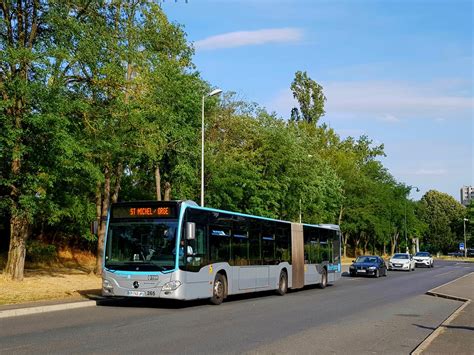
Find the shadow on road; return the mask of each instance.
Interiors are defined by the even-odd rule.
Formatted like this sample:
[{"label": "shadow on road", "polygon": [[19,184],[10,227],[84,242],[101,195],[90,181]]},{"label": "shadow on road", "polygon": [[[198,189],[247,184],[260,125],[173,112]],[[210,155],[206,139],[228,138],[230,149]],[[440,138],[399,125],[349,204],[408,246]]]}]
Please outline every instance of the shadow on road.
[{"label": "shadow on road", "polygon": [[[149,298],[106,297],[94,294],[88,294],[84,296],[96,302],[97,306],[112,307],[126,307],[149,308],[179,309],[183,309],[191,307],[211,305],[208,298],[204,299],[186,301],[165,299]],[[228,296],[224,302],[224,304],[234,302],[243,301],[251,299],[256,300],[271,297],[281,297],[274,292],[276,291],[265,291],[261,292],[251,292],[244,294]],[[317,289],[319,285],[311,285],[297,290],[288,290],[288,294],[303,292],[306,290]],[[329,283],[328,288],[333,287]]]},{"label": "shadow on road", "polygon": [[418,324],[411,324],[419,328],[426,329],[434,331],[437,328],[435,327],[430,327]]}]

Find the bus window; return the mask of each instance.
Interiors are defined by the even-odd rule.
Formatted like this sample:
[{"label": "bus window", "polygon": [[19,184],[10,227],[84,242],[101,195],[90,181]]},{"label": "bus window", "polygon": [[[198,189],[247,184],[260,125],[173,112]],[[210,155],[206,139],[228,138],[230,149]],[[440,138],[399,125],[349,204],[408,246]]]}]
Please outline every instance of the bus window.
[{"label": "bus window", "polygon": [[249,240],[247,228],[245,221],[238,223],[234,223],[232,234],[232,244],[231,248],[232,252],[233,265],[239,266],[240,265],[249,265]]},{"label": "bus window", "polygon": [[261,246],[261,222],[257,220],[253,220],[250,226],[249,233],[249,265],[262,265]]},{"label": "bus window", "polygon": [[[201,267],[207,264],[207,248],[206,241],[205,226],[201,224],[196,224],[195,231],[195,240],[186,240],[185,243],[186,245],[184,249],[185,250],[192,250],[192,255],[187,255],[186,258],[179,258],[181,267],[184,263],[186,271],[200,271]],[[186,246],[192,247],[190,249]]]},{"label": "bus window", "polygon": [[226,229],[221,226],[209,226],[209,240],[210,262],[228,262],[230,258],[230,244],[231,238],[230,230]]},{"label": "bus window", "polygon": [[276,250],[275,237],[275,229],[274,222],[269,221],[264,223],[261,236],[262,250],[262,254],[263,264],[275,264],[275,254]]},{"label": "bus window", "polygon": [[321,262],[320,251],[320,245],[318,229],[311,227],[304,226],[304,257],[305,263],[310,264],[315,264]]},{"label": "bus window", "polygon": [[320,262],[328,262],[332,263],[333,261],[333,238],[332,234],[334,231],[322,228],[320,230],[319,228],[320,242]]},{"label": "bus window", "polygon": [[282,225],[278,228],[275,236],[276,248],[276,259],[281,262],[282,261],[291,262],[291,253],[290,227]]}]

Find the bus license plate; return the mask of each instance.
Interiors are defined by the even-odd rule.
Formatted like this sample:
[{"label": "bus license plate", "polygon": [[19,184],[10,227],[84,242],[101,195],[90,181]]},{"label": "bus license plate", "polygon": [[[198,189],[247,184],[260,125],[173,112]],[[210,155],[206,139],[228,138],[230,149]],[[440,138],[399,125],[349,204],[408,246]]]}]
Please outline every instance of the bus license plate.
[{"label": "bus license plate", "polygon": [[144,291],[140,291],[130,290],[128,292],[128,296],[138,297],[142,297],[145,296],[145,292]]}]

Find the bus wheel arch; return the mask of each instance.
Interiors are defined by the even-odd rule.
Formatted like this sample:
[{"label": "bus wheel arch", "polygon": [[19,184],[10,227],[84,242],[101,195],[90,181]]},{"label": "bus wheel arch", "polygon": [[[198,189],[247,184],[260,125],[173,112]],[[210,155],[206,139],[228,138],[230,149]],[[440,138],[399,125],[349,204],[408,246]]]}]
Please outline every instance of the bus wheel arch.
[{"label": "bus wheel arch", "polygon": [[277,291],[277,294],[282,296],[286,294],[288,289],[288,272],[286,268],[283,268],[280,272],[278,287],[276,293]]},{"label": "bus wheel arch", "polygon": [[210,302],[215,305],[220,305],[223,301],[227,296],[228,291],[227,290],[227,277],[226,272],[222,270],[218,272],[217,271],[214,281],[212,289],[212,295],[210,299]]},{"label": "bus wheel arch", "polygon": [[318,287],[322,289],[326,288],[326,287],[328,283],[328,277],[327,266],[325,266],[322,268],[321,277],[321,281],[318,285]]}]

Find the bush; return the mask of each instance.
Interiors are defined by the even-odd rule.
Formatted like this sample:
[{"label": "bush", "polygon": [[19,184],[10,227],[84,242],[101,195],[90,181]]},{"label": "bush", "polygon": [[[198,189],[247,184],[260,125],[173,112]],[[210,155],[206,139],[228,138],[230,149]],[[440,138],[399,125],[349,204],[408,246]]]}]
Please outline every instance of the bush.
[{"label": "bush", "polygon": [[51,263],[57,259],[57,251],[56,246],[49,244],[45,244],[39,241],[32,240],[27,242],[26,251],[26,261],[30,262],[39,263]]}]

